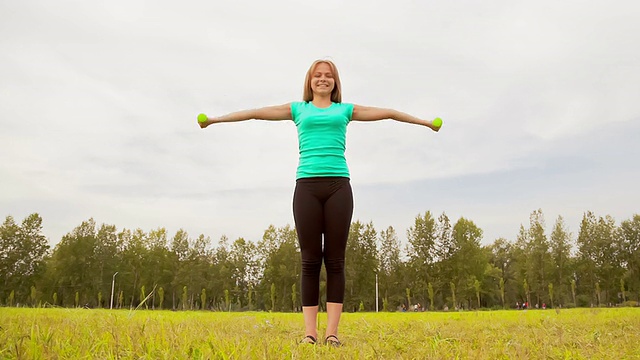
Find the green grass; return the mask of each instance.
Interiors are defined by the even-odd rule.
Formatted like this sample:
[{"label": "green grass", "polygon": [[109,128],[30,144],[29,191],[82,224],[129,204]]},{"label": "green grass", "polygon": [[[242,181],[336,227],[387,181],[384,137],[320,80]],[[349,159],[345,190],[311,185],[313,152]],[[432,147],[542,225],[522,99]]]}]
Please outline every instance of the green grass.
[{"label": "green grass", "polygon": [[[242,313],[99,310],[69,309],[30,309],[0,308],[0,359],[307,359],[311,358],[336,359],[640,359],[640,309],[569,309],[560,311],[546,310],[447,313],[373,313],[343,314],[339,336],[345,345],[341,348],[297,344],[303,335],[301,314],[269,313]],[[320,334],[325,330],[326,314],[319,314]]]}]

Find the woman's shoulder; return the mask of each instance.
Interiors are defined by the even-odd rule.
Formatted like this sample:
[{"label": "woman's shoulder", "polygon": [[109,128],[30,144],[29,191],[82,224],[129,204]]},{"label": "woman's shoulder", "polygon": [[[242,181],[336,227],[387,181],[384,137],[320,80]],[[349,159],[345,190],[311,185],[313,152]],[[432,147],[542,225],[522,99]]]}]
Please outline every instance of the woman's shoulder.
[{"label": "woman's shoulder", "polygon": [[338,109],[349,118],[350,121],[351,119],[354,108],[354,104],[350,103],[346,103],[340,102],[342,103],[336,103],[337,106],[338,104]]},{"label": "woman's shoulder", "polygon": [[294,101],[290,103],[292,110],[308,108],[309,102],[301,101]]},{"label": "woman's shoulder", "polygon": [[342,108],[353,108],[354,106],[354,104],[350,103],[341,102],[339,103],[333,103],[334,105]]}]

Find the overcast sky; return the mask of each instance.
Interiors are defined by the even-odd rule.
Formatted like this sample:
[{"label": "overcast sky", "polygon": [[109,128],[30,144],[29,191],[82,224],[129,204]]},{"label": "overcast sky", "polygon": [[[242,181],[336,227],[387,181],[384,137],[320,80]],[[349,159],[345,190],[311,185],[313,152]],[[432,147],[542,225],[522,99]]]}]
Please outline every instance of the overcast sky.
[{"label": "overcast sky", "polygon": [[332,58],[341,73],[344,102],[397,109],[429,120],[439,115],[445,122],[440,132],[393,121],[349,124],[347,136],[347,154],[355,200],[354,221],[373,222],[378,231],[393,225],[402,241],[417,215],[430,210],[436,217],[444,211],[453,221],[465,216],[483,229],[485,245],[501,236],[514,241],[521,224],[528,226],[530,212],[541,208],[549,231],[560,214],[575,237],[585,210],[624,221],[640,211],[640,4],[636,1],[344,1],[243,0],[237,1],[24,1],[0,1],[0,216],[12,216],[19,222],[34,211],[44,217],[43,231],[52,244],[88,218],[122,228],[149,230],[164,226],[172,236],[181,227],[194,238],[203,233],[216,241],[223,235],[257,241],[269,225],[293,225],[291,205],[299,152],[294,122],[251,121],[198,128],[195,118],[201,111],[213,116],[239,110],[301,100],[304,77],[309,65],[318,58]]}]

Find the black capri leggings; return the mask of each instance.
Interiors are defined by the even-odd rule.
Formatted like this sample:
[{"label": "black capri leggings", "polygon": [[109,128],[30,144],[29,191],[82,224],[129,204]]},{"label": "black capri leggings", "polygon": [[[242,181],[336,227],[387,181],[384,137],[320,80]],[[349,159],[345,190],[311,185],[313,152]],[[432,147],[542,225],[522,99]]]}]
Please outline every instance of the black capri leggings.
[{"label": "black capri leggings", "polygon": [[[319,299],[319,277],[323,259],[327,274],[327,302],[343,303],[345,287],[345,273],[344,268],[346,247],[353,210],[353,196],[349,178],[343,177],[317,177],[297,179],[293,200],[293,213],[300,246],[302,261],[301,292],[303,306],[317,306]],[[324,233],[324,247],[322,239]]]}]

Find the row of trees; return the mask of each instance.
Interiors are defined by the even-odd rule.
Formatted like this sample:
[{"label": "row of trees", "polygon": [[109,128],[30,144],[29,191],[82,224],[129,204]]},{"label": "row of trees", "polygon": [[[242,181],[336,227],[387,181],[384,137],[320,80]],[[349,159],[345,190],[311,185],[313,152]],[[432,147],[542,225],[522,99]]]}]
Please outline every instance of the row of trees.
[{"label": "row of trees", "polygon": [[[347,248],[345,310],[375,310],[376,275],[379,283],[379,300],[383,310],[394,310],[403,304],[421,304],[428,309],[456,308],[509,308],[522,301],[550,306],[595,306],[637,302],[640,295],[640,214],[617,225],[611,216],[599,217],[590,212],[584,214],[577,237],[570,234],[561,216],[548,232],[541,209],[531,212],[528,226],[522,226],[514,242],[500,237],[488,245],[482,245],[482,230],[469,219],[460,218],[453,224],[444,212],[436,218],[429,212],[418,215],[407,233],[407,243],[402,247],[395,229],[391,227],[378,231],[372,223],[355,222],[351,226]],[[0,228],[0,304],[11,306],[85,306],[122,308],[246,310],[295,311],[300,310],[300,254],[295,230],[289,226],[278,228],[270,226],[258,242],[239,238],[232,242],[224,236],[215,245],[204,235],[192,238],[182,229],[170,238],[164,227],[149,231],[124,229],[120,231],[113,225],[97,225],[93,219],[86,220],[66,235],[52,250],[42,232],[42,218],[33,213],[18,224],[8,215]],[[321,281],[321,295],[326,284],[323,270]]]}]

